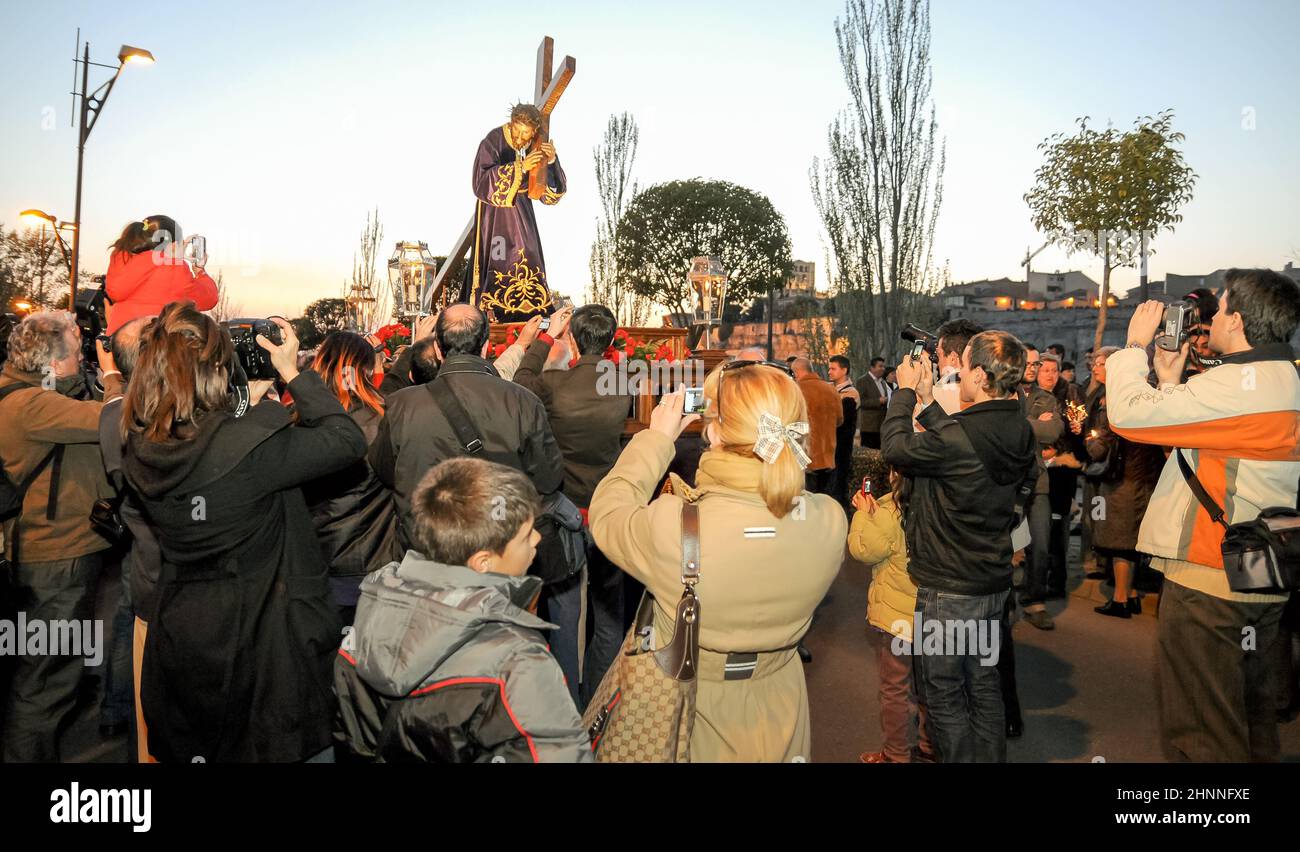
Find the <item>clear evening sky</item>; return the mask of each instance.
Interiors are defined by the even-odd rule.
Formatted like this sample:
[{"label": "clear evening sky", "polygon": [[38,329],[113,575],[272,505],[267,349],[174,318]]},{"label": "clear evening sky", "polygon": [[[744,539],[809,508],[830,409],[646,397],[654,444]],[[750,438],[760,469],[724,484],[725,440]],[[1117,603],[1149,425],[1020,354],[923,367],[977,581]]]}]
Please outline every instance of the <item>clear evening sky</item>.
[{"label": "clear evening sky", "polygon": [[[126,68],[87,145],[83,268],[103,272],[111,242],[125,223],[156,212],[175,216],[187,233],[206,233],[212,261],[248,314],[298,313],[312,298],[340,295],[367,211],[379,206],[387,256],[395,240],[424,239],[435,254],[444,254],[473,211],[468,174],[479,138],[504,120],[511,101],[531,97],[536,47],[544,34],[556,37],[556,55],[575,55],[579,72],[555,113],[552,131],[571,189],[559,206],[538,209],[551,286],[579,298],[589,279],[587,261],[598,209],[591,155],[610,114],[630,110],[642,129],[635,175],[642,184],[695,176],[731,180],[767,194],[788,221],[795,257],[818,262],[818,287],[825,286],[825,251],[807,181],[811,161],[825,151],[825,126],[848,101],[833,40],[840,0],[788,2],[657,2],[638,5],[585,2],[418,2],[21,3],[5,0],[0,39],[0,221],[13,228],[19,210],[36,206],[68,220],[73,214],[77,132],[68,125],[76,26],[91,43],[92,60],[112,64],[123,42],[152,50],[157,65]],[[1297,111],[1299,4],[1291,0],[1236,2],[967,2],[935,0],[932,7],[935,103],[949,158],[934,258],[958,280],[1023,276],[1018,264],[1027,246],[1041,245],[1022,198],[1041,159],[1036,144],[1084,115],[1125,128],[1139,116],[1172,107],[1199,184],[1176,233],[1157,239],[1151,278],[1255,264],[1280,268],[1300,250],[1300,116]],[[1033,262],[1037,270],[1081,268],[1099,280],[1100,263],[1048,249]],[[1134,271],[1115,276],[1120,291],[1136,283]],[[92,88],[113,72],[92,68]]]}]

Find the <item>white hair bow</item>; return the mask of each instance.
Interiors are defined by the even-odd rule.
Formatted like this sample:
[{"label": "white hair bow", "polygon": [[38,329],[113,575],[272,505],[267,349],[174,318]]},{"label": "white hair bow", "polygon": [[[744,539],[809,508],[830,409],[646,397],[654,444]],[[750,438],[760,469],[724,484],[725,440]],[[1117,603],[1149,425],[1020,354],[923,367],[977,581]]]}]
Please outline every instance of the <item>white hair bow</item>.
[{"label": "white hair bow", "polygon": [[775,463],[783,448],[788,446],[802,469],[806,469],[810,462],[810,458],[804,450],[800,439],[809,433],[809,424],[803,420],[784,425],[777,417],[767,412],[760,414],[758,425],[758,436],[753,452],[769,464]]}]

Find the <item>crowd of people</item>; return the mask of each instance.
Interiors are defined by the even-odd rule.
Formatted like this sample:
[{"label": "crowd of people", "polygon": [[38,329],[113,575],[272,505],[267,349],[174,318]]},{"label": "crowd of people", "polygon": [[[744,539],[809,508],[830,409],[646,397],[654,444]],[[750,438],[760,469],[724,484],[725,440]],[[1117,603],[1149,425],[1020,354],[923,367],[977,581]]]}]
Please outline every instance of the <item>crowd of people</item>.
[{"label": "crowd of people", "polygon": [[[1139,575],[1148,563],[1164,577],[1158,633],[1161,735],[1171,757],[1194,760],[1275,760],[1286,595],[1235,593],[1225,578],[1218,540],[1178,468],[1178,448],[1235,524],[1270,506],[1295,505],[1300,467],[1294,440],[1300,385],[1288,342],[1300,324],[1300,293],[1291,280],[1265,270],[1230,271],[1220,298],[1203,294],[1201,322],[1179,352],[1151,347],[1163,306],[1150,302],[1135,313],[1125,346],[1088,353],[1078,383],[1064,355],[958,318],[939,328],[935,347],[890,365],[877,356],[855,382],[850,357],[772,363],[762,351],[742,351],[707,375],[702,412],[687,411],[685,388],[662,394],[645,428],[625,437],[632,398],[603,392],[598,374],[618,326],[613,312],[598,303],[530,319],[506,351],[489,360],[489,317],[462,303],[416,322],[411,344],[390,360],[371,336],[340,329],[304,354],[289,322],[274,317],[255,339],[276,377],[250,378],[227,328],[202,312],[215,298],[201,265],[175,264],[175,245],[149,235],[176,223],[154,216],[124,231],[108,273],[110,333],[96,342],[97,370],[83,364],[81,330],[66,312],[31,313],[11,333],[0,383],[0,460],[16,506],[5,526],[6,613],[46,622],[92,619],[97,587],[110,564],[121,564],[122,594],[112,622],[100,718],[105,734],[129,731],[135,761],[593,761],[593,744],[582,715],[617,658],[642,588],[653,603],[651,637],[674,637],[688,552],[686,511],[698,542],[699,657],[690,754],[693,761],[805,761],[813,753],[803,639],[847,555],[871,567],[866,620],[880,682],[881,745],[864,762],[1001,761],[1021,728],[1011,627],[1018,605],[1031,626],[1052,629],[1046,602],[1066,594],[1072,516],[1080,504],[1087,540],[1115,591],[1100,613],[1125,619],[1139,611]],[[85,667],[77,653],[13,656],[1,719],[5,762],[59,761],[61,736],[78,707]],[[931,645],[924,624],[988,626],[994,653]],[[1249,626],[1256,642],[1244,651],[1238,637]]]}]

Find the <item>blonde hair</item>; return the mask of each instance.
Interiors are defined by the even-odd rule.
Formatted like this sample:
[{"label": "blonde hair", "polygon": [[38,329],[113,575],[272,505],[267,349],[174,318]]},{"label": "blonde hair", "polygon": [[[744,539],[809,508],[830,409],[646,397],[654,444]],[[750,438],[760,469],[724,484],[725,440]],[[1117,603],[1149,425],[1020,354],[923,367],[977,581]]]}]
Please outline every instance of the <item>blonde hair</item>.
[{"label": "blonde hair", "polygon": [[[723,451],[745,457],[758,459],[753,450],[758,434],[759,416],[765,412],[772,414],[784,424],[807,420],[807,404],[794,379],[774,367],[755,365],[728,370],[725,380],[721,379],[721,366],[713,371],[705,381],[704,394],[708,401],[705,415],[708,421],[716,424]],[[771,465],[759,459],[762,465],[758,492],[774,516],[780,519],[793,510],[796,498],[804,491],[805,474],[789,447],[785,447]],[[718,393],[720,380],[723,397],[720,405],[723,419],[718,420],[719,404]],[[806,450],[806,436],[799,438]]]}]

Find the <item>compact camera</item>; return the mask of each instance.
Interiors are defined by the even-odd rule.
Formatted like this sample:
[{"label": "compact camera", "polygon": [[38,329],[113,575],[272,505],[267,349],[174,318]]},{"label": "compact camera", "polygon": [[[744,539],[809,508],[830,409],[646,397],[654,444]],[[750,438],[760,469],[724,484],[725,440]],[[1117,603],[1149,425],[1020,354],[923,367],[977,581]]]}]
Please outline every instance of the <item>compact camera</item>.
[{"label": "compact camera", "polygon": [[280,326],[268,319],[240,319],[228,320],[224,324],[230,335],[237,358],[246,376],[249,381],[275,379],[277,373],[270,359],[270,353],[256,343],[256,336],[261,335],[277,345],[283,342]]}]

